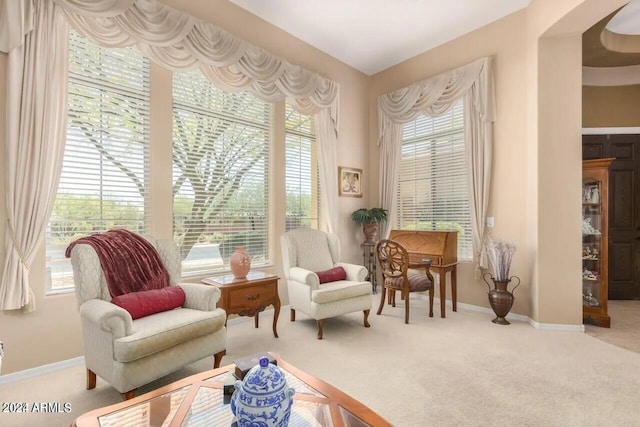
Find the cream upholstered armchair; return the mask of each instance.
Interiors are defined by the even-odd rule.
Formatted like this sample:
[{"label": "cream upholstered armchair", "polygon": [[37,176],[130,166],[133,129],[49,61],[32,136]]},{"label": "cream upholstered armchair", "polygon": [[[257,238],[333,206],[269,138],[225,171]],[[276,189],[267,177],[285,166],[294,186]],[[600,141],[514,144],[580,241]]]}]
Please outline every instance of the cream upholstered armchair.
[{"label": "cream upholstered armchair", "polygon": [[[291,312],[291,321],[295,321],[295,311],[299,310],[316,320],[318,327],[318,340],[323,338],[323,319],[362,310],[364,314],[364,326],[369,328],[368,317],[372,303],[372,284],[365,280],[368,272],[364,266],[340,262],[340,244],[336,235],[312,229],[301,228],[287,232],[281,236],[281,244],[284,274],[287,280]],[[321,283],[322,274],[337,267],[344,269],[343,276],[337,275],[338,280]]]},{"label": "cream upholstered armchair", "polygon": [[[76,296],[79,307],[82,326],[87,374],[87,390],[96,387],[96,374],[108,382],[127,399],[134,397],[137,388],[175,371],[186,365],[214,354],[214,367],[218,367],[225,352],[226,342],[225,311],[215,307],[221,293],[216,287],[192,283],[179,283],[185,294],[185,301],[181,308],[161,312],[132,320],[131,314],[123,308],[112,303],[110,294],[97,253],[90,244],[78,244],[71,250],[71,262],[73,268]],[[169,273],[171,286],[178,284],[181,277],[181,261],[178,249],[173,241],[146,238],[156,249],[164,266]]]}]

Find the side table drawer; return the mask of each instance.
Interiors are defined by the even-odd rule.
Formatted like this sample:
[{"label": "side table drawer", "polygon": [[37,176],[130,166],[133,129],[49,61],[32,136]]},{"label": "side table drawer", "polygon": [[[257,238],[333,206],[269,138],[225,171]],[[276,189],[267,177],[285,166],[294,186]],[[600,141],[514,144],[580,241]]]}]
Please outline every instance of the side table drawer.
[{"label": "side table drawer", "polygon": [[275,298],[276,294],[276,289],[274,285],[270,284],[253,286],[229,290],[229,309],[246,308],[255,308],[271,304]]}]

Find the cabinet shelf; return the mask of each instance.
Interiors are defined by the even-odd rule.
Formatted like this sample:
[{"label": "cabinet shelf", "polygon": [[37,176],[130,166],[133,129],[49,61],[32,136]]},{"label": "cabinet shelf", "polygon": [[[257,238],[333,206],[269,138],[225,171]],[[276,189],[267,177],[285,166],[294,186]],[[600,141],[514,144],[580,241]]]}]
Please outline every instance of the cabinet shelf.
[{"label": "cabinet shelf", "polygon": [[610,318],[607,312],[608,287],[608,186],[609,166],[614,159],[583,160],[582,187],[583,198],[582,207],[582,244],[582,265],[583,323],[590,323],[603,327],[610,327]]}]

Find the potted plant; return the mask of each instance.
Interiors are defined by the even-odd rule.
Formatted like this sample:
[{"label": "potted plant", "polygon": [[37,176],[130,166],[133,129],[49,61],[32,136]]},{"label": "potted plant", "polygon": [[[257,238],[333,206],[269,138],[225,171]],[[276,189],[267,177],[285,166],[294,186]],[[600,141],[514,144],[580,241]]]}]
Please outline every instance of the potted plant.
[{"label": "potted plant", "polygon": [[357,224],[363,226],[363,232],[365,236],[365,240],[364,243],[375,243],[378,231],[378,224],[387,220],[387,210],[382,208],[373,208],[369,209],[361,208],[351,213],[352,220]]}]

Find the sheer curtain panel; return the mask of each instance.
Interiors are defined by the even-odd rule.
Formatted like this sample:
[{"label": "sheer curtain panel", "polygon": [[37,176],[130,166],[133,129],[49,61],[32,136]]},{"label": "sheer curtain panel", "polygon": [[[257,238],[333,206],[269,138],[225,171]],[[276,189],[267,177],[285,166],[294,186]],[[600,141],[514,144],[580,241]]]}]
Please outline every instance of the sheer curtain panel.
[{"label": "sheer curtain panel", "polygon": [[30,270],[37,250],[43,241],[45,228],[51,212],[60,174],[64,149],[66,122],[67,35],[66,23],[57,6],[49,1],[23,2],[5,1],[2,16],[1,39],[3,52],[8,48],[7,85],[6,170],[6,194],[7,216],[5,246],[6,253],[0,290],[0,310],[22,309],[26,311],[35,311],[35,297],[30,285]]}]

